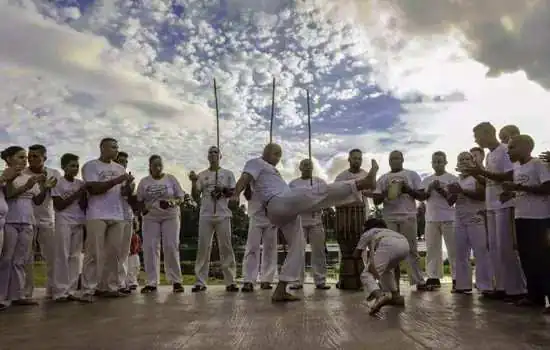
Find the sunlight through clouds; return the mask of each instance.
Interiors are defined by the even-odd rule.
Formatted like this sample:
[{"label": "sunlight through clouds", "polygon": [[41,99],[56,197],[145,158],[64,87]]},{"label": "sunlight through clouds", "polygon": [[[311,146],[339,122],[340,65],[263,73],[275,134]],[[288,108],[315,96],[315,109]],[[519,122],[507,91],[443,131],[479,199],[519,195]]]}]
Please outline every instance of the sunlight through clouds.
[{"label": "sunlight through clouds", "polygon": [[[218,80],[223,164],[238,174],[247,158],[259,155],[268,138],[272,76],[277,79],[274,137],[285,149],[280,172],[288,179],[298,174],[297,165],[307,154],[307,125],[305,89],[311,89],[312,100],[313,155],[318,174],[330,180],[347,165],[347,151],[354,147],[365,150],[365,167],[369,164],[368,156],[376,158],[385,172],[388,153],[395,148],[405,151],[407,168],[429,173],[431,152],[444,149],[449,155],[451,170],[457,153],[473,146],[472,126],[479,121],[492,121],[497,127],[513,122],[537,140],[537,151],[550,147],[547,140],[550,127],[540,123],[548,109],[549,93],[536,83],[545,84],[544,76],[535,77],[530,65],[517,63],[513,71],[511,63],[493,64],[482,44],[490,41],[485,35],[475,51],[471,47],[476,32],[460,25],[460,18],[448,17],[446,6],[435,13],[450,23],[447,27],[427,23],[404,1],[370,1],[368,6],[353,0],[261,1],[244,0],[114,1],[0,1],[0,145],[43,143],[50,149],[50,165],[56,166],[61,153],[72,151],[87,160],[97,155],[99,139],[107,135],[120,139],[120,148],[131,154],[130,167],[139,177],[147,172],[147,158],[154,153],[162,155],[169,169],[188,187],[186,172],[206,167],[206,149],[216,143],[212,79]],[[486,64],[511,73],[490,78]],[[524,8],[508,8],[506,3],[501,13],[517,12],[534,21]],[[511,16],[506,29],[514,31],[518,16]],[[529,41],[529,49],[537,46]],[[535,82],[529,80],[523,68]]]}]

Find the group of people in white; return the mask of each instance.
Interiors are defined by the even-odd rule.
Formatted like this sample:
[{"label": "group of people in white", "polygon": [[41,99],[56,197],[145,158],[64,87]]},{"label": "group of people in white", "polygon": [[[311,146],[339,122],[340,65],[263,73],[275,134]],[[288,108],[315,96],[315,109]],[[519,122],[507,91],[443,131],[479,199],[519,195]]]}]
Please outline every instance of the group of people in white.
[{"label": "group of people in white", "polygon": [[[433,174],[423,179],[416,172],[403,168],[404,156],[399,150],[389,154],[390,171],[377,178],[378,164],[372,159],[369,171],[362,170],[362,152],[356,148],[349,153],[349,167],[330,184],[313,175],[313,163],[307,158],[300,163],[301,176],[287,184],[276,168],[282,156],[281,146],[271,143],[265,147],[261,156],[247,161],[238,180],[230,170],[220,167],[221,152],[216,146],[208,149],[209,168],[199,173],[190,172],[191,197],[200,202],[199,232],[193,292],[204,292],[207,288],[212,241],[216,232],[225,286],[228,292],[237,292],[235,257],[231,241],[231,205],[238,205],[242,193],[248,201],[249,231],[244,257],[242,292],[252,292],[259,278],[261,289],[271,289],[278,271],[278,281],[272,296],[273,303],[300,300],[287,289],[302,289],[304,282],[306,240],[310,242],[313,277],[316,289],[329,289],[326,280],[325,234],[321,217],[321,209],[334,206],[359,205],[368,213],[368,198],[382,207],[383,219],[371,218],[364,223],[364,233],[359,237],[354,256],[363,258],[365,267],[360,279],[368,295],[371,314],[386,305],[404,305],[395,272],[403,259],[408,263],[410,284],[423,291],[439,289],[443,275],[442,238],[445,242],[451,268],[454,293],[471,294],[473,289],[470,256],[475,256],[475,286],[484,297],[544,308],[546,297],[550,296],[550,176],[548,151],[537,158],[531,156],[535,141],[511,125],[502,128],[498,136],[495,127],[489,123],[481,123],[473,129],[477,146],[458,155],[457,177],[446,171],[447,156],[439,150],[432,155]],[[179,247],[180,207],[187,196],[176,178],[164,172],[162,158],[156,154],[149,158],[149,174],[135,186],[134,177],[127,170],[128,154],[119,151],[116,139],[107,138],[100,141],[100,157],[84,164],[78,180],[79,156],[67,153],[60,158],[64,175],[44,165],[47,158],[46,148],[40,144],[25,148],[11,145],[0,155],[7,165],[0,178],[0,309],[15,305],[33,305],[32,241],[37,239],[47,266],[46,297],[59,302],[74,301],[93,302],[96,297],[123,297],[135,290],[140,265],[136,247],[135,215],[142,217],[143,261],[146,278],[142,293],[156,292],[160,277],[160,249],[162,245],[165,274],[175,293],[183,292]],[[417,245],[417,201],[426,202],[426,274],[420,269]],[[284,263],[277,272],[277,233],[280,229],[289,247]],[[484,149],[489,149],[483,166]],[[81,291],[77,288],[80,275]]]}]

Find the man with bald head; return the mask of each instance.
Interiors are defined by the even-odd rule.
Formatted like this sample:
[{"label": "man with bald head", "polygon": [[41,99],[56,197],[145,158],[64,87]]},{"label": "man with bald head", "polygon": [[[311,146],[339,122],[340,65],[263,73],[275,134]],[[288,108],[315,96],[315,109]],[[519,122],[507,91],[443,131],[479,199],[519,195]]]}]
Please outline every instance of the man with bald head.
[{"label": "man with bald head", "polygon": [[524,275],[520,264],[515,241],[516,237],[512,223],[514,216],[514,200],[502,201],[501,195],[504,191],[502,186],[503,182],[513,181],[513,172],[514,166],[508,154],[507,145],[498,141],[495,128],[490,122],[483,122],[473,128],[475,141],[480,147],[489,149],[486,159],[485,169],[477,164],[460,170],[466,174],[484,177],[486,181],[486,217],[489,248],[496,286],[495,294],[486,296],[513,301],[520,299],[526,291]]},{"label": "man with bald head", "polygon": [[378,165],[373,159],[371,169],[367,177],[362,180],[339,182],[317,188],[299,188],[291,189],[281,176],[275,167],[279,162],[282,156],[282,150],[279,145],[271,143],[264,148],[262,157],[251,159],[245,165],[241,176],[236,185],[234,199],[238,201],[240,195],[248,185],[252,184],[254,192],[258,193],[270,221],[281,229],[289,246],[289,250],[279,276],[279,282],[272,297],[272,302],[286,302],[300,300],[286,291],[286,286],[290,283],[299,281],[304,259],[305,243],[301,221],[299,215],[314,212],[332,206],[337,202],[359,191],[372,188],[372,183],[378,169]]},{"label": "man with bald head", "polygon": [[[318,210],[313,212],[301,214],[302,227],[306,241],[309,241],[311,248],[311,265],[316,288],[324,290],[331,288],[326,283],[326,260],[325,241],[326,237],[322,220],[322,211]],[[309,159],[305,159],[300,162],[299,169],[301,173],[301,177],[295,179],[288,184],[291,189],[300,189],[304,188],[312,190],[327,186],[326,182],[318,177],[313,177],[313,162]],[[301,274],[299,283],[291,286],[290,289],[302,289],[305,277],[305,259],[304,262],[304,267]]]},{"label": "man with bald head", "polygon": [[513,137],[520,135],[520,132],[519,128],[515,125],[510,125],[512,124],[504,126],[500,129],[499,134],[499,138],[502,144],[508,144]]},{"label": "man with bald head", "polygon": [[[550,243],[547,236],[547,232],[550,221],[550,170],[544,162],[531,156],[534,145],[533,139],[527,135],[519,135],[512,138],[508,145],[508,153],[511,161],[516,164],[513,171],[513,182],[506,182],[502,184],[504,191],[501,195],[501,201],[507,201],[515,197],[515,227],[517,235],[517,247],[527,283],[528,297],[519,301],[518,305],[531,305],[543,308],[545,304],[545,297],[550,297]],[[550,312],[550,308],[544,311]]]}]

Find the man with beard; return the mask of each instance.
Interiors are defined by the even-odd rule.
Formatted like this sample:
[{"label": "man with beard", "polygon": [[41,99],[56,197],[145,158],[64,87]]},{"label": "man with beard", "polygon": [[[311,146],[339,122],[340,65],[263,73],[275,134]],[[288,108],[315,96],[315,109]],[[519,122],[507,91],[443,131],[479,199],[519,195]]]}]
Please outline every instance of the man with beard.
[{"label": "man with beard", "polygon": [[312,212],[332,206],[338,201],[342,200],[357,192],[371,188],[379,166],[373,159],[370,173],[362,180],[338,182],[317,189],[299,188],[291,189],[281,176],[275,167],[279,162],[282,156],[282,150],[279,145],[271,143],[266,146],[261,157],[249,160],[245,165],[241,176],[237,183],[233,199],[238,202],[240,195],[249,184],[253,184],[253,190],[259,194],[267,216],[272,223],[280,228],[289,246],[289,250],[279,276],[279,282],[272,297],[272,302],[287,302],[300,300],[286,291],[288,283],[296,282],[299,280],[304,258],[305,242],[299,215]]}]

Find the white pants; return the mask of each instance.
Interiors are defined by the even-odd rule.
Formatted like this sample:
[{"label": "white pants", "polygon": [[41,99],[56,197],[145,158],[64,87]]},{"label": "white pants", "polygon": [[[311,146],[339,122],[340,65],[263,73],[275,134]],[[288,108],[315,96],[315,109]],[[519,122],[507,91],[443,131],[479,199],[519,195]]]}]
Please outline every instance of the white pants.
[{"label": "white pants", "polygon": [[424,283],[424,279],[420,265],[420,257],[418,253],[417,240],[417,223],[416,216],[409,216],[401,218],[392,217],[390,218],[384,218],[388,228],[403,235],[407,239],[410,250],[407,259],[409,280],[411,285],[415,285]]},{"label": "white pants", "polygon": [[119,285],[118,281],[119,277],[120,260],[124,259],[123,252],[122,243],[126,221],[120,220],[104,220],[95,219],[86,221],[86,229],[87,233],[84,250],[85,250],[82,273],[82,290],[85,295],[93,294],[96,290],[113,292],[119,290]]},{"label": "white pants", "polygon": [[442,222],[427,222],[425,232],[426,250],[426,268],[427,278],[437,279],[441,279],[443,276],[442,241],[442,237],[444,239],[450,265],[451,269],[452,278],[455,279],[455,269],[456,253],[455,255],[454,221],[446,221]]},{"label": "white pants", "polygon": [[30,247],[30,252],[25,267],[26,278],[25,283],[25,296],[28,298],[32,298],[34,287],[34,241],[39,243],[41,255],[45,262],[46,266],[46,297],[51,297],[53,294],[54,268],[54,261],[55,251],[54,226],[40,225],[34,227],[34,234],[33,243]]},{"label": "white pants", "polygon": [[[248,234],[242,268],[243,282],[255,283],[258,279],[259,266],[261,266],[260,280],[263,282],[272,283],[274,279],[277,268],[277,234],[278,230],[276,226],[272,225],[257,225],[252,218],[249,224]],[[260,253],[260,243],[264,244]],[[260,262],[260,256],[261,254],[261,265]]]},{"label": "white pants", "polygon": [[54,246],[55,253],[54,256],[54,262],[53,297],[55,299],[72,295],[76,295],[80,270],[80,259],[83,243],[83,236],[84,224],[75,224],[66,222],[62,219],[58,218],[55,223]]},{"label": "white pants", "polygon": [[525,294],[526,290],[526,286],[525,277],[522,270],[517,250],[517,243],[515,237],[515,232],[514,213],[513,208],[505,208],[496,210],[487,210],[487,227],[489,242],[489,247],[491,262],[494,272],[496,290],[500,291],[504,291],[509,295]]},{"label": "white pants", "polygon": [[180,231],[180,216],[161,220],[149,219],[144,219],[142,228],[144,268],[146,273],[148,286],[157,286],[160,279],[160,249],[162,244],[164,263],[164,267],[166,278],[170,283],[182,283],[182,277],[180,261],[179,241]]},{"label": "white pants", "polygon": [[25,294],[24,290],[25,284],[25,265],[28,260],[28,256],[31,250],[29,247],[32,243],[34,232],[33,226],[28,224],[11,224],[9,223],[4,226],[5,232],[3,254],[0,258],[0,303],[8,305],[14,300],[25,299]]},{"label": "white pants", "polygon": [[127,271],[128,271],[126,279],[126,286],[130,287],[133,286],[137,286],[139,285],[138,280],[140,269],[140,261],[139,254],[134,254],[129,256],[127,260],[126,267]]},{"label": "white pants", "polygon": [[400,262],[409,256],[410,248],[407,238],[385,237],[380,240],[371,260],[377,273],[380,278],[380,288],[377,282],[376,278],[369,270],[369,260],[366,248],[363,252],[363,260],[365,267],[361,275],[361,281],[366,290],[368,296],[374,291],[381,289],[385,292],[396,292],[398,289],[396,283],[394,272],[395,268],[398,267]]},{"label": "white pants", "polygon": [[122,243],[121,247],[122,251],[121,253],[124,258],[119,261],[119,274],[118,278],[119,282],[119,288],[125,288],[127,287],[126,283],[126,279],[128,274],[128,262],[127,262],[130,251],[131,238],[133,233],[133,220],[131,221],[126,221],[124,227],[123,232]]},{"label": "white pants", "polygon": [[[314,280],[315,285],[321,285],[326,283],[326,262],[325,241],[326,235],[322,224],[316,224],[318,225],[305,226],[303,227],[304,239],[309,241],[311,249],[311,263]],[[304,259],[299,282],[303,285],[305,278],[305,259]]]},{"label": "white pants", "polygon": [[489,291],[493,290],[493,276],[488,246],[486,229],[484,216],[477,214],[472,214],[463,216],[457,215],[455,225],[456,260],[455,264],[456,274],[456,288],[460,290],[465,290],[472,289],[472,272],[470,260],[471,252],[473,249],[475,261],[475,277],[476,287],[482,291]]},{"label": "white pants", "polygon": [[204,286],[207,284],[208,277],[213,236],[215,231],[217,238],[222,270],[224,277],[224,282],[226,286],[230,285],[235,283],[236,267],[235,257],[232,246],[231,237],[231,217],[200,217],[199,222],[199,235],[198,250],[195,265],[196,284]]},{"label": "white pants", "polygon": [[1,218],[3,219],[0,219],[0,257],[1,257],[3,249],[4,235],[4,231],[5,219]]},{"label": "white pants", "polygon": [[347,198],[352,194],[357,192],[355,181],[340,181],[324,186],[320,186],[314,190],[307,188],[295,188],[280,195],[273,197],[267,204],[267,215],[270,221],[280,228],[288,245],[288,251],[278,279],[283,282],[298,282],[302,273],[305,256],[305,242],[301,220],[298,214],[315,212],[325,208],[333,206],[337,203]]}]

